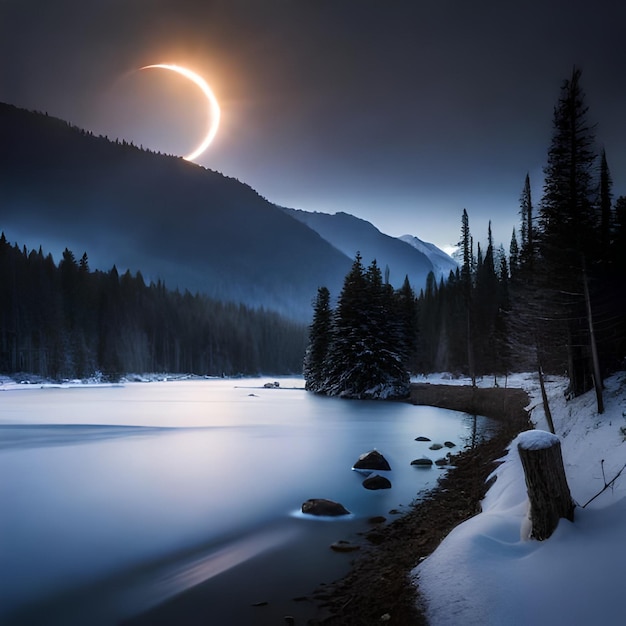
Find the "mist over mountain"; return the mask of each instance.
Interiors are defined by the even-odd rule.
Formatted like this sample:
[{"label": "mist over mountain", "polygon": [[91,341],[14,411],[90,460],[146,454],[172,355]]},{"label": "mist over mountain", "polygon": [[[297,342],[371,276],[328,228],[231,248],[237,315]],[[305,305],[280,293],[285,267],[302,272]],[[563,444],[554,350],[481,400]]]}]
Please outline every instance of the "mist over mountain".
[{"label": "mist over mountain", "polygon": [[426,255],[400,240],[384,235],[369,223],[344,213],[330,216],[285,210],[263,198],[247,184],[176,157],[149,152],[127,143],[96,136],[53,117],[0,103],[0,228],[10,242],[16,241],[35,249],[41,245],[57,259],[66,246],[79,258],[86,250],[91,268],[108,270],[115,264],[119,271],[140,271],[147,282],[162,280],[168,288],[203,293],[214,298],[274,310],[293,319],[310,320],[311,303],[320,285],[337,295],[357,249],[368,264],[375,257],[383,270],[389,265],[391,282],[398,287],[406,273],[418,292],[433,265]]},{"label": "mist over mountain", "polygon": [[147,281],[162,279],[168,287],[201,292],[213,297],[271,309],[301,320],[311,316],[311,301],[320,285],[338,290],[352,261],[307,227],[292,218],[243,183],[175,157],[146,152],[124,142],[113,142],[80,130],[60,120],[0,104],[0,230],[4,230],[8,239],[34,247],[41,245],[57,257],[66,245],[79,257],[86,250],[93,268],[141,271]]},{"label": "mist over mountain", "polygon": [[366,266],[375,258],[383,273],[389,267],[389,282],[396,288],[400,288],[406,275],[417,294],[424,285],[429,272],[434,271],[438,278],[442,275],[447,276],[450,270],[457,267],[456,262],[433,244],[429,244],[409,235],[398,238],[392,237],[381,232],[367,221],[343,212],[331,214],[284,208],[286,212],[319,233],[327,241],[352,259],[360,251]]}]

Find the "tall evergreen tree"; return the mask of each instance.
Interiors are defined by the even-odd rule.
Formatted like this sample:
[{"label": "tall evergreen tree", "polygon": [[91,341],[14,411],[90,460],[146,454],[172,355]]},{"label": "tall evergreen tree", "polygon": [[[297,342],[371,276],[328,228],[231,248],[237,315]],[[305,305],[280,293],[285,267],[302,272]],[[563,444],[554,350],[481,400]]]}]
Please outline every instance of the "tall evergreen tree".
[{"label": "tall evergreen tree", "polygon": [[520,267],[520,252],[518,243],[517,238],[516,230],[514,226],[512,233],[509,249],[509,262],[510,272],[513,277],[518,271]]},{"label": "tall evergreen tree", "polygon": [[[408,342],[405,309],[400,307],[401,297],[396,295],[390,284],[383,282],[382,274],[375,260],[365,270],[361,256],[358,252],[350,271],[346,276],[331,323],[327,319],[327,298],[326,291],[316,302],[316,310],[311,330],[305,370],[306,387],[310,390],[336,396],[373,399],[405,396],[409,389],[409,376],[407,368]],[[315,355],[319,347],[319,353],[326,353],[324,365],[320,368]],[[319,318],[324,320],[321,325],[323,329],[332,328],[330,333],[317,333]],[[324,337],[330,337],[327,346],[321,345],[325,343]],[[414,306],[414,296],[410,301]]]},{"label": "tall evergreen tree", "polygon": [[305,355],[303,372],[306,389],[315,392],[322,390],[324,386],[329,349],[332,337],[332,310],[330,304],[330,291],[325,287],[319,287],[315,302],[312,322],[309,328],[309,343]]},{"label": "tall evergreen tree", "polygon": [[322,391],[330,395],[354,395],[360,387],[360,357],[366,348],[364,344],[364,332],[367,327],[368,317],[368,301],[367,282],[360,252],[357,252],[351,268],[344,280],[342,290],[339,296],[334,318],[332,343],[329,350],[328,373],[327,381]]},{"label": "tall evergreen tree", "polygon": [[594,206],[594,169],[596,162],[594,147],[594,129],[588,121],[588,110],[580,83],[581,70],[574,68],[571,78],[563,83],[560,98],[554,113],[554,132],[545,169],[544,193],[540,204],[538,240],[544,275],[548,278],[546,287],[551,289],[553,306],[566,326],[568,339],[566,343],[567,367],[569,375],[571,392],[577,395],[587,390],[594,382],[600,407],[601,401],[601,383],[597,355],[593,345],[593,324],[591,320],[588,283],[589,271],[598,248],[598,223]]},{"label": "tall evergreen tree", "polygon": [[600,164],[600,181],[599,198],[600,220],[600,254],[602,259],[606,260],[609,254],[612,237],[614,230],[614,223],[612,211],[612,181],[606,157],[605,150],[602,150]]},{"label": "tall evergreen tree", "polygon": [[520,200],[521,234],[521,245],[519,261],[522,264],[527,265],[531,264],[534,257],[535,237],[535,231],[530,180],[529,174],[527,174],[525,180],[523,189]]},{"label": "tall evergreen tree", "polygon": [[473,254],[473,241],[470,230],[468,212],[464,209],[462,215],[461,238],[459,244],[462,254],[461,279],[461,286],[465,308],[466,349],[467,359],[467,369],[472,381],[472,385],[476,385],[476,375],[474,357],[473,322],[472,313],[472,294],[474,261]]}]

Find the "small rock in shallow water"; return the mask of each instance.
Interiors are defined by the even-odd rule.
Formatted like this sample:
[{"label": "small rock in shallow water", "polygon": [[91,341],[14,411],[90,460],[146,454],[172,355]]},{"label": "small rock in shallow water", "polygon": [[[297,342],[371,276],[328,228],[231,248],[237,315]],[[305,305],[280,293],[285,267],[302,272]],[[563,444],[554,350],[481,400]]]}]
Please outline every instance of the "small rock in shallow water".
[{"label": "small rock in shallow water", "polygon": [[450,441],[445,441],[444,444],[447,448],[452,448],[456,447],[456,444]]},{"label": "small rock in shallow water", "polygon": [[383,516],[374,516],[367,519],[368,523],[373,524],[380,524],[385,522],[386,518]]},{"label": "small rock in shallow water", "polygon": [[388,489],[392,486],[390,481],[385,477],[376,474],[365,479],[362,483],[363,487],[370,490]]},{"label": "small rock in shallow water", "polygon": [[337,516],[348,515],[351,513],[339,503],[326,499],[317,498],[319,499],[310,499],[303,503],[301,508],[302,513],[319,516]]},{"label": "small rock in shallow water", "polygon": [[411,465],[419,467],[431,467],[433,463],[434,462],[430,459],[426,457],[421,457],[421,458],[413,460],[411,463]]},{"label": "small rock in shallow water", "polygon": [[433,443],[429,448],[429,449],[434,450],[439,450],[443,448],[443,445],[438,443]]},{"label": "small rock in shallow water", "polygon": [[361,454],[357,462],[353,465],[353,469],[360,470],[358,469],[371,470],[380,470],[387,471],[391,469],[389,463],[381,453],[376,450],[373,450],[369,452]]},{"label": "small rock in shallow water", "polygon": [[424,436],[420,436],[415,438],[415,441],[424,442],[429,442],[432,440],[429,438]]},{"label": "small rock in shallow water", "polygon": [[361,546],[354,544],[344,540],[340,540],[335,542],[330,546],[332,550],[339,552],[349,552],[359,550]]}]

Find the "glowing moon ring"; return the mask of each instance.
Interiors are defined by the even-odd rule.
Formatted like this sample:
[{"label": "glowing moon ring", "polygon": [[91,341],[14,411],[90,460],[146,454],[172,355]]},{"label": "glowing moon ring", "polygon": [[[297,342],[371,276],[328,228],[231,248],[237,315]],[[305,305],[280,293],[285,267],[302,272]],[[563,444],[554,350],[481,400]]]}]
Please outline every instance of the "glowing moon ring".
[{"label": "glowing moon ring", "polygon": [[199,146],[192,152],[188,155],[183,157],[185,160],[192,161],[202,154],[208,147],[216,136],[220,122],[221,112],[218,102],[212,90],[203,78],[194,72],[186,68],[177,65],[165,64],[155,64],[142,67],[140,70],[149,69],[163,69],[175,72],[190,80],[199,87],[207,99],[209,104],[209,110],[211,123],[207,134]]}]

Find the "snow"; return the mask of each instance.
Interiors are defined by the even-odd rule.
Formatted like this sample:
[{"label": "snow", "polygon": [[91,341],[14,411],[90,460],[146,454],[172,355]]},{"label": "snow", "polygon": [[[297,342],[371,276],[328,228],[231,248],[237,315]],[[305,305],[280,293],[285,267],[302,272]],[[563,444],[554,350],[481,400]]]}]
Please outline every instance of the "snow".
[{"label": "snow", "polygon": [[517,443],[523,450],[534,451],[549,448],[551,447],[560,441],[559,437],[549,432],[541,430],[531,430],[522,433],[516,438]]},{"label": "snow", "polygon": [[[431,626],[476,625],[538,626],[598,624],[609,626],[626,623],[626,609],[622,596],[626,570],[626,472],[603,491],[604,486],[617,476],[626,463],[626,372],[620,372],[605,381],[605,413],[597,415],[594,391],[567,402],[563,394],[568,383],[563,379],[551,379],[548,384],[548,395],[556,431],[561,443],[566,474],[572,495],[577,503],[573,523],[562,519],[554,534],[543,542],[529,539],[528,504],[524,476],[516,444],[541,445],[554,438],[549,433],[521,434],[510,444],[508,453],[494,474],[497,479],[482,502],[482,512],[454,529],[431,556],[424,560],[413,572],[425,605],[426,614]],[[530,415],[537,429],[547,430],[537,381],[529,374],[508,380],[508,386],[523,386],[531,396]]]}]

